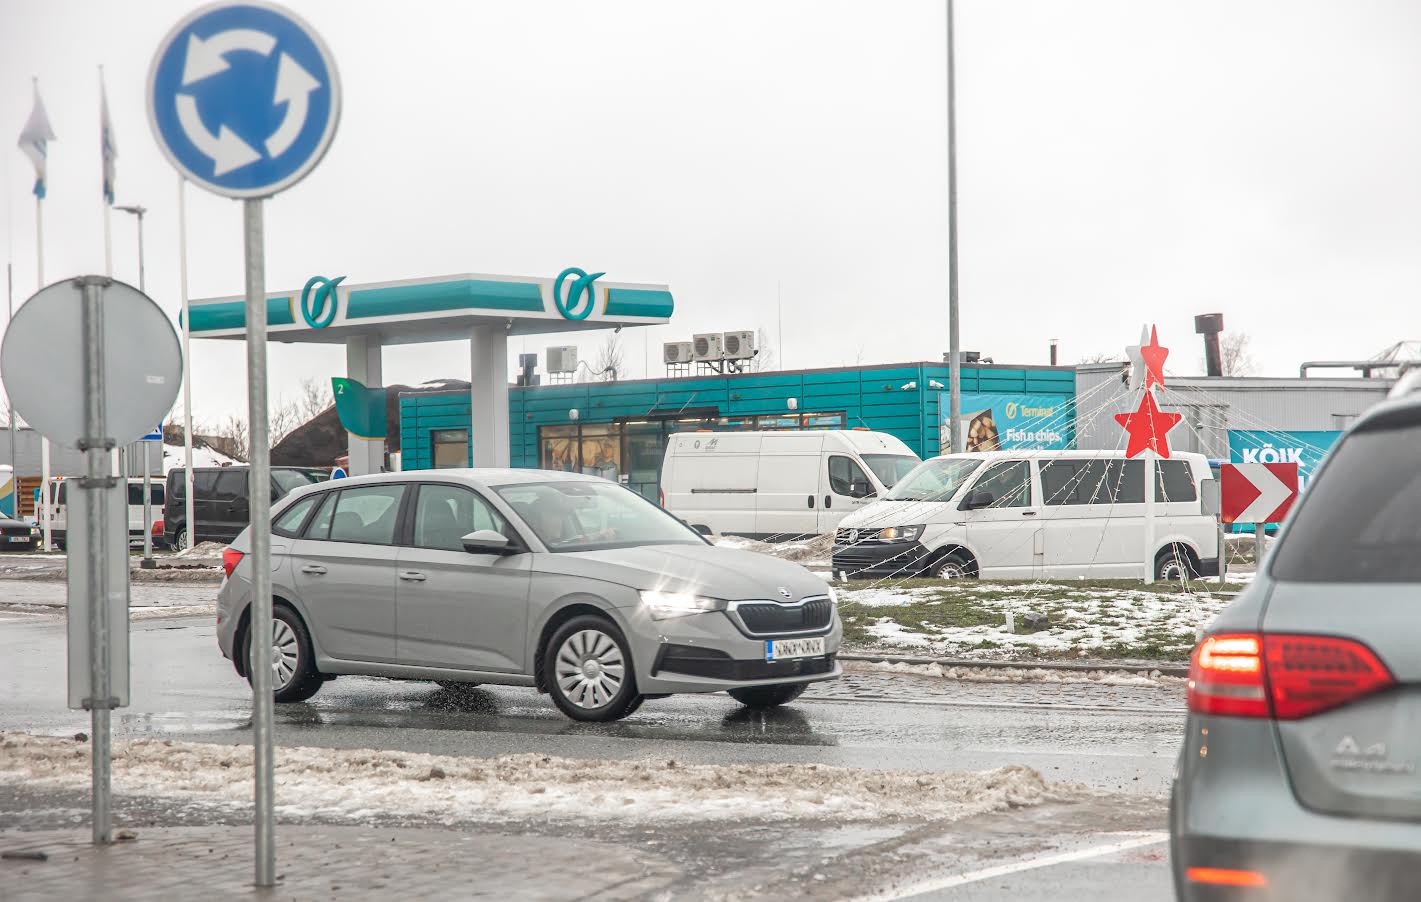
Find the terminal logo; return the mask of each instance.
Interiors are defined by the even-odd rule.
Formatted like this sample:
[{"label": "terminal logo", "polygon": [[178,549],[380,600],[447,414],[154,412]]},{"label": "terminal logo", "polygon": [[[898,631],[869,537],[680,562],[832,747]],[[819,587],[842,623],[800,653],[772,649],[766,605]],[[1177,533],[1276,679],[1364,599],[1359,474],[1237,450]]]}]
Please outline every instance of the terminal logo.
[{"label": "terminal logo", "polygon": [[[553,287],[554,300],[559,311],[566,319],[579,321],[587,318],[594,308],[594,281],[606,273],[600,272],[589,274],[577,267],[570,267],[562,271],[556,278]],[[564,295],[563,283],[571,277],[576,277]]]},{"label": "terminal logo", "polygon": [[338,309],[338,296],[335,288],[344,280],[345,276],[330,279],[322,276],[315,276],[308,280],[302,291],[300,299],[301,315],[309,327],[318,329],[328,327],[335,319]]}]

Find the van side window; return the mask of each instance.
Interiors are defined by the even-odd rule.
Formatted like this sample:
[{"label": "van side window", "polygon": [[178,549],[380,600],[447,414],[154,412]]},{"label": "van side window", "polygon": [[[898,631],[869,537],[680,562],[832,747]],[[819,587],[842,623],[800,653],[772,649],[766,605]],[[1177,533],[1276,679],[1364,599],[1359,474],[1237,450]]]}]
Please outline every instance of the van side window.
[{"label": "van side window", "polygon": [[872,484],[862,469],[853,459],[844,456],[834,455],[829,458],[828,471],[831,491],[835,494],[856,498],[866,497],[874,492]]},{"label": "van side window", "polygon": [[1122,504],[1144,503],[1144,462],[1140,460],[1099,460],[1065,459],[1040,462],[1044,499],[1046,505]]},{"label": "van side window", "polygon": [[1197,490],[1192,474],[1189,462],[1184,460],[1158,460],[1156,463],[1155,502],[1191,502],[1197,500]]},{"label": "van side window", "polygon": [[[218,474],[212,493],[212,500],[221,501],[234,501],[246,494],[246,487],[245,470],[228,470]],[[201,495],[201,484],[197,492]]]},{"label": "van side window", "polygon": [[215,494],[217,478],[220,474],[216,471],[196,471],[194,475],[194,497],[210,498]]},{"label": "van side window", "polygon": [[272,525],[272,534],[288,537],[294,537],[298,535],[301,527],[317,501],[321,499],[322,495],[313,495],[298,501],[281,514]]},{"label": "van side window", "polygon": [[969,491],[969,497],[978,493],[986,493],[992,496],[991,508],[1030,507],[1032,502],[1029,462],[1023,461],[1002,461],[989,466]]}]

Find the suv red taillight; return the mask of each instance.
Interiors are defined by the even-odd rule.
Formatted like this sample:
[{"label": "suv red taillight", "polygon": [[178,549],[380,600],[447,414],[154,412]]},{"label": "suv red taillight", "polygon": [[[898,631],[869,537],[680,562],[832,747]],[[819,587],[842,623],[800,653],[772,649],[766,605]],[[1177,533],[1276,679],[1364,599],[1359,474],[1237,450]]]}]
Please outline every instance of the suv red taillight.
[{"label": "suv red taillight", "polygon": [[226,576],[230,578],[234,570],[240,563],[244,556],[243,552],[237,551],[231,548],[225,548],[223,551],[222,565]]},{"label": "suv red taillight", "polygon": [[1347,703],[1396,684],[1390,672],[1369,648],[1353,640],[1327,636],[1243,633],[1209,636],[1192,653],[1188,689],[1188,708],[1195,713],[1288,720],[1301,719]]},{"label": "suv red taillight", "polygon": [[164,521],[160,518],[155,518],[152,523],[151,530],[151,535],[156,538],[161,538],[164,533]]}]

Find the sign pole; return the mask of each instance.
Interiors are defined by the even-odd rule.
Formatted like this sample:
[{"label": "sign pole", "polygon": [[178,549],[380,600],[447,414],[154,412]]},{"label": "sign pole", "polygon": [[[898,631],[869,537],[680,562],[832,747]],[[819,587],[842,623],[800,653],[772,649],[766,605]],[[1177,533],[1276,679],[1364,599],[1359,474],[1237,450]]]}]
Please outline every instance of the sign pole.
[{"label": "sign pole", "polygon": [[1266,529],[1264,522],[1255,523],[1255,570],[1261,568],[1264,555],[1264,541]]},{"label": "sign pole", "polygon": [[180,174],[178,178],[178,214],[183,366],[182,385],[184,416],[184,526],[190,547],[197,545],[194,510],[194,487],[192,445],[191,375],[189,305],[186,228],[185,187],[186,180]]},{"label": "sign pole", "polygon": [[274,836],[272,618],[270,551],[270,456],[267,399],[267,322],[264,273],[263,199],[251,198],[243,201],[246,266],[246,340],[249,414],[249,486],[252,604],[249,630],[251,654],[249,664],[253,696],[255,804],[255,882],[258,887],[274,885],[275,840]]},{"label": "sign pole", "polygon": [[957,211],[955,92],[954,0],[947,0],[946,12],[947,124],[948,180],[949,344],[949,425],[950,449],[954,454],[965,451],[965,438],[961,422],[961,382],[958,283]]},{"label": "sign pole", "polygon": [[85,524],[89,578],[90,697],[85,700],[91,714],[93,841],[97,846],[111,843],[110,713],[118,700],[111,697],[108,569],[105,565],[107,535],[109,488],[114,482],[109,453],[115,442],[105,433],[106,387],[104,377],[103,310],[99,295],[107,280],[84,276],[80,281],[82,296],[82,324],[84,344],[85,436],[80,445],[86,456],[86,476],[79,485],[89,499]]}]

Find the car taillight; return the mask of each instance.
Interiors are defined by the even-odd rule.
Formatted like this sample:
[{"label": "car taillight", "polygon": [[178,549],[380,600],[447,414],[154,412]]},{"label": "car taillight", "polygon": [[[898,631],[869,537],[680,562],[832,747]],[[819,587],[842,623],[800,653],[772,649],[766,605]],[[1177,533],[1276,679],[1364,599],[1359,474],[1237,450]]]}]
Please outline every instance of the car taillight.
[{"label": "car taillight", "polygon": [[1205,638],[1192,654],[1188,687],[1188,707],[1194,713],[1293,720],[1308,717],[1395,685],[1392,675],[1371,650],[1357,641],[1335,637],[1288,634],[1221,634]]},{"label": "car taillight", "polygon": [[226,576],[230,578],[234,570],[240,563],[244,556],[243,552],[237,551],[231,548],[225,548],[223,551],[222,565]]},{"label": "car taillight", "polygon": [[161,519],[155,519],[152,524],[151,531],[151,535],[155,537],[159,537],[163,535],[164,529],[164,521]]}]

